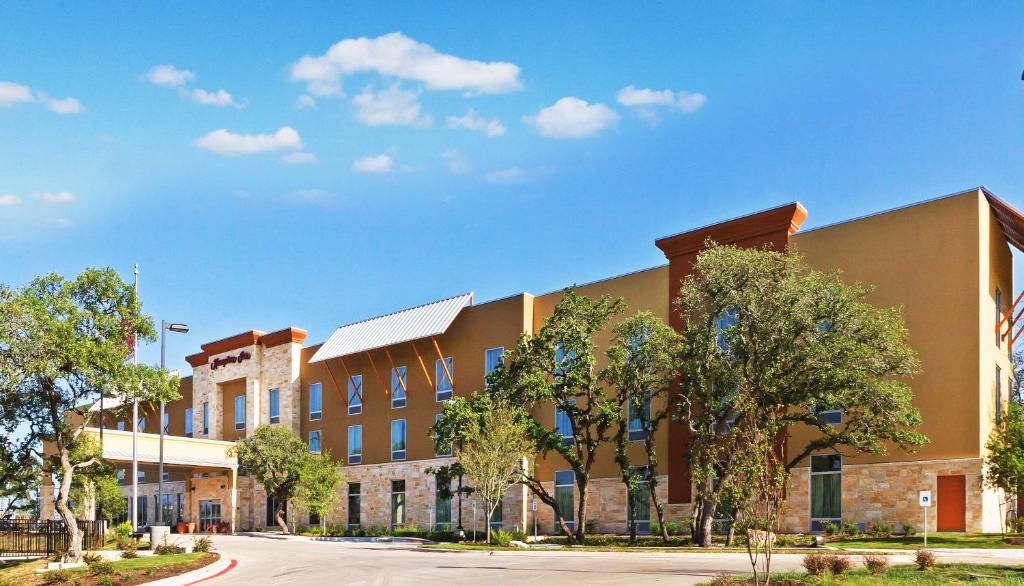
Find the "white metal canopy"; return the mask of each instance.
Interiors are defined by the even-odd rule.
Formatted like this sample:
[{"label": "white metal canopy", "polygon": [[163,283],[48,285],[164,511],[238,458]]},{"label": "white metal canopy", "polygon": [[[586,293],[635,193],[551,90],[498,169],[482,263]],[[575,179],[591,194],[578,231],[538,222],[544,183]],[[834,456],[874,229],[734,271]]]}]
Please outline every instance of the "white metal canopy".
[{"label": "white metal canopy", "polygon": [[310,360],[311,363],[354,354],[401,343],[443,334],[462,310],[473,303],[473,292],[464,294],[419,306],[372,318],[337,328],[323,345],[318,349]]}]

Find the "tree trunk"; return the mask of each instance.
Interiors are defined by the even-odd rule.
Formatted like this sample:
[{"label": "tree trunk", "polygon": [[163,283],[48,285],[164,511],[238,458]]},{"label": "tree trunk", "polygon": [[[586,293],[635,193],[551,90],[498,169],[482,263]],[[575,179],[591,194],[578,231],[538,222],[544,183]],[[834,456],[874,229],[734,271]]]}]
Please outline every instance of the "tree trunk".
[{"label": "tree trunk", "polygon": [[290,531],[283,515],[283,507],[280,499],[275,496],[275,517],[279,526],[285,534],[289,534]]},{"label": "tree trunk", "polygon": [[728,547],[732,546],[735,536],[735,525],[736,521],[735,516],[729,520],[728,529],[725,546]]},{"label": "tree trunk", "polygon": [[656,490],[657,483],[652,473],[649,482],[650,498],[655,508],[657,516],[662,539],[663,543],[667,545],[669,540],[669,536],[664,513],[664,505],[657,499]]},{"label": "tree trunk", "polygon": [[695,530],[693,540],[696,545],[707,548],[712,546],[712,527],[717,504],[718,503],[704,499],[701,507],[699,516],[695,520]]},{"label": "tree trunk", "polygon": [[73,513],[67,503],[72,482],[73,467],[68,460],[67,454],[62,454],[62,477],[59,497],[56,504],[57,511],[64,523],[69,534],[68,549],[63,560],[67,562],[77,562],[81,559],[83,547],[83,534],[78,525]]},{"label": "tree trunk", "polygon": [[486,540],[487,544],[491,544],[491,527],[490,518],[493,512],[494,505],[490,502],[485,499],[485,502],[487,506],[487,512],[485,520],[486,528]]},{"label": "tree trunk", "polygon": [[588,479],[583,479],[583,483],[577,483],[580,494],[579,504],[577,512],[576,529],[575,534],[579,545],[584,545],[586,532],[587,510],[588,495],[586,490],[588,483]]},{"label": "tree trunk", "polygon": [[[637,509],[635,499],[627,496],[628,506],[628,524],[629,536],[628,541],[630,545],[636,544],[637,530],[636,515]],[[629,494],[627,490],[627,495]]]}]

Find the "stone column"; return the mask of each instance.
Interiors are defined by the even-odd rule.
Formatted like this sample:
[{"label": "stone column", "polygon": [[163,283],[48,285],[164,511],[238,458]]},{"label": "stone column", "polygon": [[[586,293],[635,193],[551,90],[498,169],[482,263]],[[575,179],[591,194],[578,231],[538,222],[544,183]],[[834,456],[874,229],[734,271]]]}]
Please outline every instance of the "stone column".
[{"label": "stone column", "polygon": [[232,534],[236,532],[236,527],[238,516],[238,500],[237,477],[237,468],[231,468],[229,476],[230,506],[230,531]]},{"label": "stone column", "polygon": [[261,422],[261,400],[262,386],[258,377],[246,377],[246,436],[248,437],[252,435],[255,429]]}]

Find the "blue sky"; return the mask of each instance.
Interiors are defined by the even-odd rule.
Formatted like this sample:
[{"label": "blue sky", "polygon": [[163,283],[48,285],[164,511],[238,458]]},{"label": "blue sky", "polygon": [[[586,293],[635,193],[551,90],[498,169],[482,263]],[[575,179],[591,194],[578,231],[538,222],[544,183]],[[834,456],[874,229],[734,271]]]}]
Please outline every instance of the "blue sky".
[{"label": "blue sky", "polygon": [[[189,371],[182,358],[203,342],[248,329],[306,328],[318,342],[340,324],[472,289],[480,301],[526,290],[537,293],[662,263],[656,237],[798,199],[808,207],[811,227],[983,184],[1017,205],[1024,206],[1024,105],[1022,13],[1012,2],[981,5],[861,3],[690,4],[520,3],[503,8],[477,3],[254,3],[38,3],[0,4],[0,281],[17,286],[46,271],[74,274],[86,266],[113,266],[129,278],[133,262],[141,265],[144,306],[156,318],[188,322],[194,331],[169,341],[170,365]],[[142,355],[156,361],[155,344]]]}]

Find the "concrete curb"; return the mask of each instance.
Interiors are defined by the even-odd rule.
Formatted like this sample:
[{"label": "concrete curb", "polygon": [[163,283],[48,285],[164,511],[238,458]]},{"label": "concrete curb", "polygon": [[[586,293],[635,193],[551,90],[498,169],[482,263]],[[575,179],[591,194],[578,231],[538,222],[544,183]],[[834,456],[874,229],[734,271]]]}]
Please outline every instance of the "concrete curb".
[{"label": "concrete curb", "polygon": [[237,566],[237,561],[222,555],[217,561],[204,567],[180,575],[145,583],[151,586],[186,586],[205,581],[223,574],[233,569]]}]

